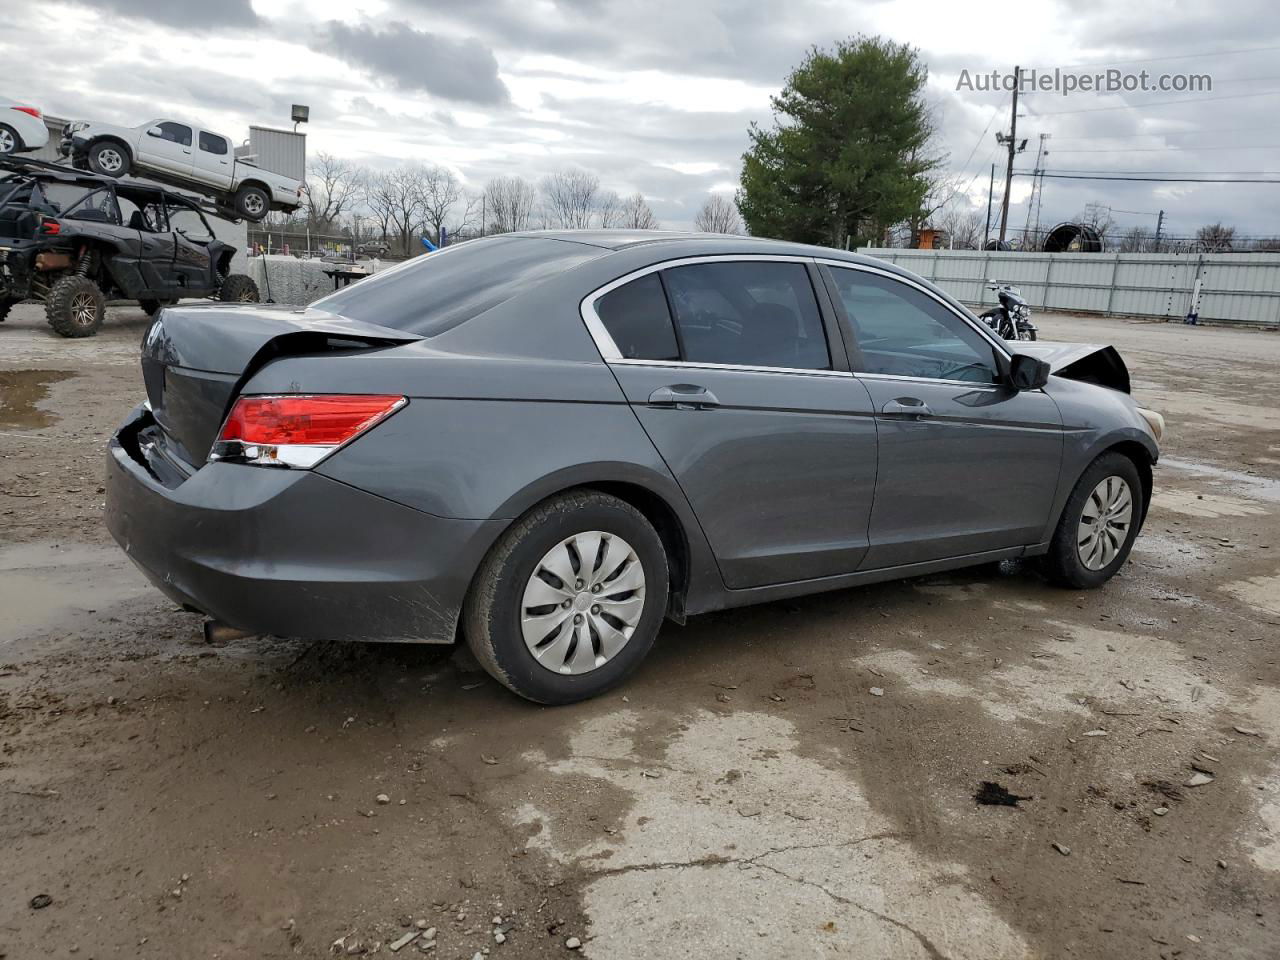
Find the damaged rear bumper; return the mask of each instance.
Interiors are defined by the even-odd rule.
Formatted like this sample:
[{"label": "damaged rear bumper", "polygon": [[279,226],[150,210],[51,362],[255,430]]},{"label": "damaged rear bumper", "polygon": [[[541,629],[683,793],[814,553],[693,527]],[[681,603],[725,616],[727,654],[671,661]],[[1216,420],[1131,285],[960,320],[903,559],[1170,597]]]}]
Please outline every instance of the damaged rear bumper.
[{"label": "damaged rear bumper", "polygon": [[473,573],[505,522],[438,518],[308,471],[209,463],[185,478],[162,474],[147,464],[146,436],[155,427],[149,411],[140,405],[108,444],[105,519],[113,538],[166,596],[245,632],[314,639],[452,643],[459,614]]}]

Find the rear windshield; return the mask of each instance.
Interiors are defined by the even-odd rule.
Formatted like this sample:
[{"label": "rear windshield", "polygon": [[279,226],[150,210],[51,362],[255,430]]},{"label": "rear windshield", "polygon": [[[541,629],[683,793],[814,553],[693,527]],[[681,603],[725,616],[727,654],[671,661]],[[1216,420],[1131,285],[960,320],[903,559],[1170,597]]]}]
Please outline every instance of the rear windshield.
[{"label": "rear windshield", "polygon": [[546,238],[500,236],[469,241],[415,259],[355,283],[314,303],[312,307],[354,320],[384,326],[426,337],[437,335],[504,302],[541,281],[607,252],[598,247]]}]

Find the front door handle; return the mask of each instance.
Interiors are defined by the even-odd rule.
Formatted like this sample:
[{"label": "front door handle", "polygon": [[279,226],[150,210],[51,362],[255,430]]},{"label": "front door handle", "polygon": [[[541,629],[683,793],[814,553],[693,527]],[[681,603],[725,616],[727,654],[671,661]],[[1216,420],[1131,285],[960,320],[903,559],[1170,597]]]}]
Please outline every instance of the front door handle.
[{"label": "front door handle", "polygon": [[920,418],[932,416],[932,411],[924,401],[913,397],[900,397],[889,401],[882,407],[882,414],[910,418]]},{"label": "front door handle", "polygon": [[720,405],[715,395],[702,386],[690,384],[675,384],[657,388],[650,395],[648,401],[649,406],[691,410],[716,408]]}]

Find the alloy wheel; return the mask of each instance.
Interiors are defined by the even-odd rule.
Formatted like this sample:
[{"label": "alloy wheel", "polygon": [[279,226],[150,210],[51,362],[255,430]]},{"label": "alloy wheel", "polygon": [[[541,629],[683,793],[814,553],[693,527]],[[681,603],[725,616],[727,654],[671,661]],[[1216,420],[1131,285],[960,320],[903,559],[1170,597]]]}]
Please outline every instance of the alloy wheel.
[{"label": "alloy wheel", "polygon": [[1133,519],[1134,498],[1127,481],[1117,476],[1110,476],[1098,483],[1087,499],[1081,514],[1077,534],[1078,554],[1083,565],[1089,570],[1100,570],[1108,566],[1116,557],[1128,536]]},{"label": "alloy wheel", "polygon": [[6,129],[0,127],[0,155],[5,155],[12,154],[17,149],[17,143],[13,135]]},{"label": "alloy wheel", "polygon": [[108,147],[98,151],[96,158],[99,166],[105,173],[112,174],[119,172],[124,167],[124,159],[121,153],[114,148]]},{"label": "alloy wheel", "polygon": [[542,666],[559,674],[576,675],[591,672],[611,660],[626,646],[641,619],[645,603],[645,574],[639,558],[632,546],[619,536],[600,531],[587,531],[570,536],[549,550],[536,566],[526,586],[521,603],[521,629],[527,649]]},{"label": "alloy wheel", "polygon": [[257,216],[264,212],[265,206],[264,202],[259,195],[250,193],[244,197],[243,204],[246,213],[252,216]]},{"label": "alloy wheel", "polygon": [[73,320],[79,327],[93,327],[97,320],[97,304],[95,299],[90,293],[77,294],[72,298],[70,307]]}]

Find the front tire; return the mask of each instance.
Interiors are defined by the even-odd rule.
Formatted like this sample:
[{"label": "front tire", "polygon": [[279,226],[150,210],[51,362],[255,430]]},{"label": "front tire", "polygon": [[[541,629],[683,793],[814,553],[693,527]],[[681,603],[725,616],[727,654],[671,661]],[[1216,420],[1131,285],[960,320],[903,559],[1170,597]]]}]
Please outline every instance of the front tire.
[{"label": "front tire", "polygon": [[46,315],[48,323],[57,334],[68,338],[81,338],[95,335],[101,327],[105,314],[105,297],[95,282],[85,276],[74,275],[63,278],[54,283],[46,299]]},{"label": "front tire", "polygon": [[1145,513],[1144,492],[1136,466],[1129,458],[1118,453],[1105,453],[1092,463],[1080,478],[1067,501],[1047,554],[1042,558],[1041,567],[1046,576],[1057,585],[1078,589],[1091,589],[1106,583],[1127,560]]},{"label": "front tire", "polygon": [[88,168],[94,173],[114,178],[121,178],[130,172],[131,162],[128,150],[115,141],[99,141],[91,146],[87,155]]},{"label": "front tire", "polygon": [[667,556],[657,532],[639,511],[619,498],[592,491],[562,494],[538,505],[513,524],[491,550],[476,575],[464,609],[464,634],[476,658],[494,678],[522,697],[541,704],[567,704],[593,697],[618,684],[638,666],[653,644],[666,611],[669,582]]},{"label": "front tire", "polygon": [[218,299],[224,302],[260,303],[259,289],[252,278],[246,275],[232,274],[227,277],[220,286],[218,293]]}]

